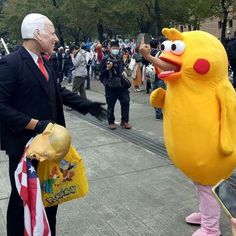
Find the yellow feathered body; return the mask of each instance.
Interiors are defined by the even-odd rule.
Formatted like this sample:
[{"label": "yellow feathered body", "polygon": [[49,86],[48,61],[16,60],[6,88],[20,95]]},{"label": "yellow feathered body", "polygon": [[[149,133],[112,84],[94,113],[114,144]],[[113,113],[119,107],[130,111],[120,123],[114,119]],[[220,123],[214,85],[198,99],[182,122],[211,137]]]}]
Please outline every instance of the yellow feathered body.
[{"label": "yellow feathered body", "polygon": [[[190,178],[195,182],[204,185],[213,185],[223,178],[229,177],[236,165],[236,99],[235,92],[228,79],[228,66],[226,53],[222,45],[217,38],[205,32],[199,31],[182,33],[181,39],[185,45],[185,49],[183,53],[178,56],[182,63],[180,71],[178,73],[178,79],[173,81],[166,79],[167,88],[165,92],[161,89],[155,90],[150,97],[152,105],[162,107],[164,116],[163,120],[164,136],[165,144],[169,155],[174,164]],[[166,29],[164,32],[165,36],[171,39],[170,32]],[[171,62],[171,52],[168,52],[167,59]],[[165,52],[159,57],[165,59]],[[178,35],[173,41],[178,40]]]}]

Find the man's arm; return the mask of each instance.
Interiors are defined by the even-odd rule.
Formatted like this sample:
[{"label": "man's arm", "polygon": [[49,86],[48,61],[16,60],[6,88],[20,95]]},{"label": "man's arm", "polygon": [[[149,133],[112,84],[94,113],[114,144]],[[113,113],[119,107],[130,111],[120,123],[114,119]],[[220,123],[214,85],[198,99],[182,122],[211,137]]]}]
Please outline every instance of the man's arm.
[{"label": "man's arm", "polygon": [[89,107],[92,103],[93,102],[89,100],[83,97],[82,97],[77,94],[70,91],[64,87],[59,87],[60,94],[62,98],[63,104],[70,107],[83,114],[87,114],[89,111]]},{"label": "man's arm", "polygon": [[106,119],[107,111],[101,106],[105,105],[104,103],[91,101],[85,98],[80,96],[77,94],[70,91],[63,87],[60,87],[60,92],[62,99],[64,105],[68,106],[81,113],[84,115],[88,113],[92,114],[91,115],[96,117],[97,119],[102,120]]}]

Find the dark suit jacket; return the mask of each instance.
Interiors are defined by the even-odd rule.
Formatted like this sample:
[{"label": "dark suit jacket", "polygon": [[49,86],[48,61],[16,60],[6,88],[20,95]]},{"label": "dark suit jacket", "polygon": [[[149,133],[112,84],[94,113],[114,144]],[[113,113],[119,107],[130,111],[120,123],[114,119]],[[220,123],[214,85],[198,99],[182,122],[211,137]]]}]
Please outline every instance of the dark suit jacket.
[{"label": "dark suit jacket", "polygon": [[2,150],[6,150],[6,154],[17,156],[21,155],[27,142],[31,137],[36,135],[34,131],[26,130],[25,127],[32,118],[40,120],[52,120],[61,125],[65,125],[62,103],[84,114],[88,113],[92,102],[83,98],[76,94],[57,85],[55,74],[47,61],[44,61],[49,77],[49,83],[45,78],[38,67],[33,60],[31,56],[23,46],[17,51],[10,54],[0,60],[0,112],[1,134],[1,146]]}]

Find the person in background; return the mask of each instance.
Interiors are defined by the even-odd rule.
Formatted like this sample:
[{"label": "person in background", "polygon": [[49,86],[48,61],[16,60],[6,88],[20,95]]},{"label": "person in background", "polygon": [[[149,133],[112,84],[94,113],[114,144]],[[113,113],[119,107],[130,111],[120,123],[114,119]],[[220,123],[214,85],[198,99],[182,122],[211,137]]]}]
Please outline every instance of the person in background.
[{"label": "person in background", "polygon": [[135,65],[134,65],[131,77],[133,78],[133,82],[134,90],[135,92],[139,92],[141,91],[140,87],[142,84],[142,57],[139,53],[139,47],[136,47],[135,52],[133,55],[133,59],[135,60]]},{"label": "person in background", "polygon": [[58,82],[59,80],[59,69],[58,54],[58,48],[55,46],[49,60],[52,67],[54,71],[55,75],[57,79]]},{"label": "person in background", "polygon": [[96,78],[96,70],[97,58],[97,54],[93,51],[92,55],[91,66],[91,80],[95,80]]},{"label": "person in background", "polygon": [[62,46],[58,48],[57,58],[58,62],[59,78],[59,84],[61,84],[62,80],[63,82],[64,72],[64,56],[65,54],[64,49]]},{"label": "person in background", "polygon": [[[151,89],[151,82],[145,78],[147,77],[145,76],[143,76],[142,80],[143,82],[146,81],[145,84],[146,82],[146,93],[149,94]],[[149,63],[143,56],[142,59],[142,66],[143,64],[142,71],[142,75],[145,75],[145,71],[146,67],[150,64]]]},{"label": "person in background", "polygon": [[101,73],[100,75],[101,71],[101,63],[104,56],[104,54],[102,50],[102,44],[98,41],[96,44],[95,48],[95,52],[97,56],[96,57],[96,77],[98,76],[100,80]]},{"label": "person in background", "polygon": [[123,48],[122,53],[122,58],[124,63],[127,68],[130,62],[130,51],[128,50],[129,49]]},{"label": "person in background", "polygon": [[87,74],[86,81],[86,85],[85,89],[88,90],[90,89],[90,79],[91,81],[90,74],[90,69],[92,62],[92,53],[90,52],[90,48],[85,46],[84,44],[82,47],[81,45],[81,49],[83,49],[86,53],[86,64]]},{"label": "person in background", "polygon": [[135,52],[137,45],[134,38],[130,40],[131,42],[130,46],[131,48],[131,54],[132,56]]},{"label": "person in background", "polygon": [[[159,43],[157,39],[152,39],[150,42],[151,51],[151,55],[155,57],[158,57],[158,55],[160,52],[158,48]],[[160,87],[165,89],[165,84],[163,80],[159,79],[156,73],[155,74],[155,80],[151,85],[152,90],[154,90],[158,88],[160,88]],[[156,119],[163,119],[163,115],[162,110],[161,108],[155,108],[156,115]]]},{"label": "person in background", "polygon": [[0,59],[6,55],[6,53],[5,49],[1,49],[0,52]]},{"label": "person in background", "polygon": [[121,77],[124,71],[124,64],[122,59],[119,54],[120,54],[119,47],[119,40],[112,40],[110,43],[109,55],[105,57],[102,61],[101,66],[101,81],[105,88],[105,94],[107,105],[108,112],[107,115],[108,124],[108,128],[113,130],[117,128],[115,122],[114,110],[117,99],[120,101],[121,109],[121,120],[120,125],[122,128],[129,129],[132,127],[129,123],[129,115],[130,99],[129,92],[128,88],[123,86],[121,81]]},{"label": "person in background", "polygon": [[227,47],[227,53],[229,61],[230,67],[231,65],[231,69],[233,72],[233,87],[236,88],[236,31],[235,33],[235,37],[228,42]]},{"label": "person in background", "polygon": [[[22,201],[16,188],[14,174],[27,143],[31,138],[44,131],[46,127],[50,122],[65,126],[65,120],[63,110],[63,104],[70,107],[84,115],[88,113],[101,120],[106,118],[106,110],[102,107],[102,103],[91,101],[74,93],[59,85],[55,74],[49,62],[41,57],[41,53],[46,53],[52,55],[54,47],[58,40],[53,23],[46,16],[35,13],[31,13],[24,17],[21,26],[21,33],[23,41],[23,45],[16,51],[4,57],[0,61],[0,131],[1,149],[6,151],[9,158],[9,171],[11,190],[7,212],[7,236],[24,236],[24,209]],[[53,206],[45,208],[52,236],[56,236],[56,217],[58,206]],[[33,164],[37,169],[37,159]]]},{"label": "person in background", "polygon": [[64,60],[64,74],[67,78],[69,85],[72,81],[72,71],[74,66],[73,65],[72,60],[70,55],[70,51],[68,47],[65,51]]},{"label": "person in background", "polygon": [[72,78],[73,82],[72,91],[75,93],[79,93],[82,97],[86,98],[85,83],[85,82],[87,78],[87,70],[86,55],[86,51],[82,49],[81,48],[79,44],[77,45],[71,45],[70,48],[72,62],[74,66],[74,69],[72,73],[73,79]]}]

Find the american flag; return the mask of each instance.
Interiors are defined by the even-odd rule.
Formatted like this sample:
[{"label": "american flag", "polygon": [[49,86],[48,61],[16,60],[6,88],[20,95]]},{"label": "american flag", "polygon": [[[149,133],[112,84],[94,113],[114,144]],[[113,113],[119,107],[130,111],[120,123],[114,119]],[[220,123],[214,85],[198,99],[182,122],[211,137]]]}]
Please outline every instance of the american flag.
[{"label": "american flag", "polygon": [[40,182],[37,176],[37,174],[31,162],[31,160],[26,157],[26,153],[27,149],[32,141],[31,139],[26,146],[23,154],[15,172],[15,177],[16,187],[21,198],[23,202],[24,208],[24,236],[51,236],[50,229],[45,210],[43,205],[41,193]]}]

